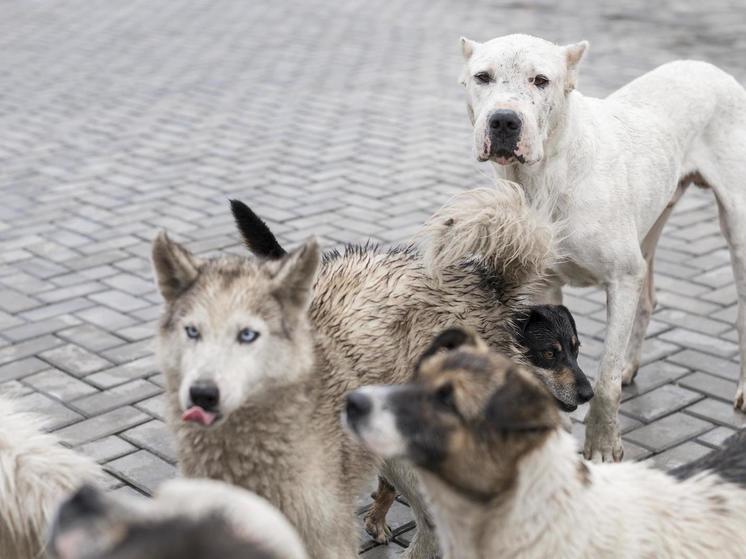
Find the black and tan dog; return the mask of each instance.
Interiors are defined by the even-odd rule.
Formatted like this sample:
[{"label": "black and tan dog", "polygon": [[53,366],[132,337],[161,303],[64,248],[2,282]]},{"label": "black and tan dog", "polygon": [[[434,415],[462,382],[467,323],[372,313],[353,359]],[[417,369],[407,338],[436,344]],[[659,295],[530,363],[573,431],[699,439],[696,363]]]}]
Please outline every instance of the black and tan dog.
[{"label": "black and tan dog", "polygon": [[406,385],[361,388],[348,394],[345,422],[350,432],[371,451],[385,459],[405,458],[415,465],[430,503],[445,559],[485,559],[494,557],[549,558],[711,557],[740,558],[746,548],[746,431],[735,436],[722,450],[691,468],[670,475],[642,463],[594,464],[582,460],[572,436],[562,428],[559,410],[550,392],[528,369],[494,352],[472,333],[458,328],[444,331],[423,354],[413,382]]}]

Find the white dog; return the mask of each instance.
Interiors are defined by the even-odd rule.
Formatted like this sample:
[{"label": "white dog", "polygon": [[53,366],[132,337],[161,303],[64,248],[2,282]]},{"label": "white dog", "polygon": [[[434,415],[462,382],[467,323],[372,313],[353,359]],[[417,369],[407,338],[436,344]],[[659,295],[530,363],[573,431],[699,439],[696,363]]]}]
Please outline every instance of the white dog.
[{"label": "white dog", "polygon": [[17,404],[11,399],[0,395],[0,559],[31,559],[40,556],[47,528],[60,500],[83,483],[97,481],[102,471],[94,461],[59,445],[57,437],[42,432],[47,421],[39,415],[18,411]]},{"label": "white dog", "polygon": [[607,294],[608,324],[599,377],[588,416],[584,454],[595,461],[621,460],[623,452],[617,421],[622,382],[631,383],[639,366],[642,341],[654,307],[653,262],[657,241],[676,201],[690,183],[712,188],[719,206],[721,227],[730,247],[739,301],[737,324],[740,340],[741,376],[734,407],[745,412],[746,353],[746,92],[734,78],[710,64],[685,60],[666,64],[626,85],[606,99],[587,98],[575,90],[579,63],[587,48],[587,41],[562,47],[527,35],[508,35],[482,44],[462,38],[465,67],[461,80],[466,89],[469,115],[473,124],[477,159],[493,161],[500,175],[519,183],[533,202],[551,204],[555,219],[567,225],[558,251],[566,257],[553,271],[552,303],[561,303],[561,285],[603,285]]}]

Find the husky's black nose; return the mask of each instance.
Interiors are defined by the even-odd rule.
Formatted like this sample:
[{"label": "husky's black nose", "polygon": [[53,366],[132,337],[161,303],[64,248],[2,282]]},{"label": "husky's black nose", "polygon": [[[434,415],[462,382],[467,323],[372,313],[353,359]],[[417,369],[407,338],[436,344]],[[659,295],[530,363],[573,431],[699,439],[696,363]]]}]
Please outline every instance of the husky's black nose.
[{"label": "husky's black nose", "polygon": [[193,404],[202,408],[203,410],[208,411],[214,410],[218,406],[220,399],[220,392],[218,387],[213,381],[197,381],[190,388],[190,397]]},{"label": "husky's black nose", "polygon": [[372,409],[372,401],[368,396],[358,391],[353,391],[346,396],[346,412],[348,420],[353,422],[362,418],[369,414]]}]

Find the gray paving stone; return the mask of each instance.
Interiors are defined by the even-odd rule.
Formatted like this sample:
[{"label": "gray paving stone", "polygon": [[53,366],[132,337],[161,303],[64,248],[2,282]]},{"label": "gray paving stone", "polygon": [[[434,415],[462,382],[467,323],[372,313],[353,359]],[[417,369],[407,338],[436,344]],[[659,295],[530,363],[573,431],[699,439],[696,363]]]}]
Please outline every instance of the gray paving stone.
[{"label": "gray paving stone", "polygon": [[[644,426],[627,434],[625,438],[634,443],[654,451],[659,452],[683,442],[688,439],[698,436],[713,427],[712,423],[679,412],[665,417],[657,422]],[[687,411],[692,410],[691,406]]]},{"label": "gray paving stone", "polygon": [[713,450],[708,447],[692,441],[688,441],[653,457],[652,460],[656,467],[666,470],[669,470],[693,461],[709,453]]},{"label": "gray paving stone", "polygon": [[653,421],[689,405],[698,400],[703,398],[703,394],[675,386],[665,385],[621,404],[621,410],[637,419],[646,423]]},{"label": "gray paving stone", "polygon": [[85,379],[98,387],[105,388],[109,388],[136,378],[142,378],[156,372],[156,366],[154,356],[149,356],[127,363],[123,364],[89,376]]},{"label": "gray paving stone", "polygon": [[718,424],[735,428],[741,428],[746,427],[746,414],[741,413],[736,411],[731,404],[722,402],[711,398],[707,398],[685,409],[686,413]]},{"label": "gray paving stone", "polygon": [[78,377],[81,377],[100,370],[110,365],[111,363],[95,354],[88,351],[75,344],[67,344],[51,350],[46,351],[40,354],[43,359],[54,366]]},{"label": "gray paving stone", "polygon": [[38,322],[29,323],[3,331],[3,335],[13,341],[21,341],[34,338],[76,325],[80,324],[80,320],[73,316],[69,315],[65,315],[47,320],[41,320]]},{"label": "gray paving stone", "polygon": [[18,379],[27,376],[44,369],[48,368],[48,364],[34,357],[29,357],[0,366],[0,382]]},{"label": "gray paving stone", "polygon": [[645,393],[668,383],[687,374],[688,369],[679,365],[673,364],[666,361],[657,361],[640,367],[634,381],[629,385],[623,387],[622,401]]},{"label": "gray paving stone", "polygon": [[702,371],[713,375],[722,377],[727,379],[736,380],[740,377],[740,368],[737,363],[711,355],[692,350],[685,350],[667,358],[667,360],[676,363],[694,370]]},{"label": "gray paving stone", "polygon": [[698,437],[697,441],[703,444],[716,448],[720,448],[728,438],[737,432],[736,430],[720,426]]},{"label": "gray paving stone", "polygon": [[24,410],[37,412],[48,420],[46,427],[47,431],[53,431],[74,423],[82,419],[81,415],[68,408],[58,401],[38,393],[31,393],[19,399],[18,404],[19,409]]},{"label": "gray paving stone", "polygon": [[175,477],[176,471],[175,467],[147,451],[141,450],[107,463],[107,468],[116,475],[142,491],[151,494],[163,481]]},{"label": "gray paving stone", "polygon": [[97,392],[97,389],[86,383],[62,371],[55,369],[48,369],[25,378],[24,382],[38,391],[42,392],[60,400],[68,401]]},{"label": "gray paving stone", "polygon": [[117,436],[109,436],[75,447],[77,451],[90,457],[100,463],[107,462],[137,451],[137,447]]},{"label": "gray paving stone", "polygon": [[140,425],[121,434],[121,437],[139,447],[150,451],[171,463],[175,463],[177,458],[174,438],[164,422],[159,420],[154,420],[147,423]]},{"label": "gray paving stone", "polygon": [[119,385],[113,388],[80,398],[70,403],[71,407],[75,408],[87,416],[97,415],[121,406],[136,403],[161,392],[161,388],[145,380],[138,379],[127,383]]},{"label": "gray paving stone", "polygon": [[735,355],[738,351],[738,346],[729,341],[699,333],[677,328],[661,334],[661,338],[679,346],[701,351],[712,354],[716,356],[730,356]]},{"label": "gray paving stone", "polygon": [[678,381],[679,385],[712,397],[732,402],[736,392],[737,382],[729,381],[704,373],[698,372],[682,378]]},{"label": "gray paving stone", "polygon": [[134,408],[126,406],[80,422],[61,430],[57,434],[64,441],[72,445],[78,445],[121,432],[150,419],[147,415]]},{"label": "gray paving stone", "polygon": [[56,332],[57,336],[93,352],[98,352],[122,345],[127,341],[112,334],[105,330],[90,324],[81,324],[81,325]]}]

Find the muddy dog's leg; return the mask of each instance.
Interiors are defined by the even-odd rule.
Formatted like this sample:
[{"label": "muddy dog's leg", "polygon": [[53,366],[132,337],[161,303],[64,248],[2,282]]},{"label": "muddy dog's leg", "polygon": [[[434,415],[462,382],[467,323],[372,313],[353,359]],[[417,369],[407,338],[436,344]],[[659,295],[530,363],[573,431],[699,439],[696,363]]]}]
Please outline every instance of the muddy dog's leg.
[{"label": "muddy dog's leg", "polygon": [[364,527],[366,531],[376,542],[384,544],[389,542],[391,538],[391,529],[386,523],[386,515],[395,501],[396,493],[396,488],[383,477],[379,475],[378,482],[378,489],[370,496],[374,499],[371,507],[364,516]]},{"label": "muddy dog's leg", "polygon": [[417,526],[415,535],[406,551],[401,555],[402,559],[437,559],[439,555],[439,547],[434,525],[419,488],[419,481],[415,472],[411,467],[397,460],[387,460],[382,468],[381,473],[388,481],[394,485],[410,505],[414,514]]}]

